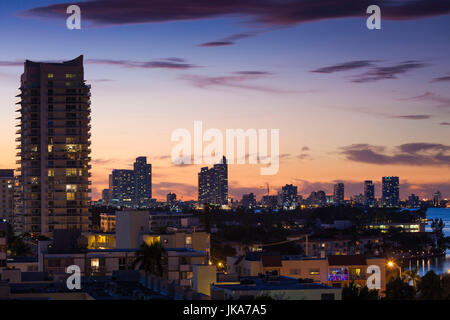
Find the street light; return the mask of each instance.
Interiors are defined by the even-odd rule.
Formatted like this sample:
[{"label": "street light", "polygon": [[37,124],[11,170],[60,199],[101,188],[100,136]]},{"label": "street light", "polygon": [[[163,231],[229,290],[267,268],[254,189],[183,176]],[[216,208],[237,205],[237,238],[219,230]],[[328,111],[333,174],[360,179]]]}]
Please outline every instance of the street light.
[{"label": "street light", "polygon": [[399,276],[401,280],[402,277],[402,272],[401,267],[397,265],[394,261],[390,260],[392,261],[388,261],[387,266],[391,268],[396,267],[399,271]]}]

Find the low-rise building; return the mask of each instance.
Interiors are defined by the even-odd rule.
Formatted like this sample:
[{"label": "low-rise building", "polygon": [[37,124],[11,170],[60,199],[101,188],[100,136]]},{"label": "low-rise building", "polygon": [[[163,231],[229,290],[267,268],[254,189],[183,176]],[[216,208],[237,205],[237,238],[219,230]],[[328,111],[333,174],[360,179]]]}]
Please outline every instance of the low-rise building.
[{"label": "low-rise building", "polygon": [[342,287],[348,285],[353,281],[362,286],[366,286],[368,278],[372,273],[370,266],[376,266],[380,272],[380,282],[381,286],[380,293],[385,291],[385,284],[386,262],[384,258],[374,257],[367,257],[363,255],[330,255],[325,258],[319,258],[307,257],[296,255],[281,255],[274,253],[250,252],[242,257],[227,257],[227,270],[228,274],[244,277],[262,275],[270,273],[275,273],[283,276],[301,279],[310,279],[316,283],[320,283],[336,287]]},{"label": "low-rise building", "polygon": [[192,287],[193,271],[193,265],[208,265],[209,259],[208,255],[206,251],[198,251],[186,248],[166,248],[164,255],[165,262],[163,277],[180,285],[184,287]]},{"label": "low-rise building", "polygon": [[374,230],[378,230],[384,233],[388,232],[390,228],[396,228],[400,229],[404,232],[425,232],[425,230],[427,223],[425,222],[420,221],[418,222],[402,222],[380,223],[376,223],[368,224],[364,227],[367,229]]},{"label": "low-rise building", "polygon": [[0,221],[6,221],[10,223],[14,222],[13,221],[14,201],[14,186],[15,182],[14,171],[13,169],[0,169]]},{"label": "low-rise building", "polygon": [[114,213],[100,213],[100,229],[101,231],[106,233],[115,232],[116,230],[116,214]]},{"label": "low-rise building", "polygon": [[0,222],[0,270],[5,267],[6,267],[7,249],[7,239],[8,227],[7,223],[3,222]]},{"label": "low-rise building", "polygon": [[210,234],[206,232],[202,231],[200,232],[177,232],[161,234],[151,234],[143,235],[142,239],[145,243],[150,244],[156,241],[160,242],[165,248],[185,248],[192,249],[198,251],[206,251],[209,258],[210,254]]},{"label": "low-rise building", "polygon": [[265,297],[269,297],[276,300],[342,300],[342,289],[331,287],[323,284],[302,282],[298,279],[294,278],[275,275],[262,276],[241,278],[238,283],[230,283],[224,284],[218,283],[211,285],[211,298],[214,300],[233,300],[252,299]]}]

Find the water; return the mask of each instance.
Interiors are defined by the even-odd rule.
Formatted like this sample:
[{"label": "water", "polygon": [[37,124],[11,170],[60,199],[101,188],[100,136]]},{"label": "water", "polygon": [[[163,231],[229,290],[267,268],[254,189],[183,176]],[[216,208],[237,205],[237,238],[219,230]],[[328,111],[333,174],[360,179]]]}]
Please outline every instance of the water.
[{"label": "water", "polygon": [[[450,250],[447,250],[445,259],[438,259],[436,258],[411,261],[409,267],[406,269],[418,269],[420,275],[422,276],[430,270],[432,270],[439,274],[446,272],[450,269]],[[445,224],[444,232],[445,236],[450,236],[450,208],[429,208],[427,211],[427,219],[442,219]],[[432,231],[429,222],[426,229],[427,232]]]}]

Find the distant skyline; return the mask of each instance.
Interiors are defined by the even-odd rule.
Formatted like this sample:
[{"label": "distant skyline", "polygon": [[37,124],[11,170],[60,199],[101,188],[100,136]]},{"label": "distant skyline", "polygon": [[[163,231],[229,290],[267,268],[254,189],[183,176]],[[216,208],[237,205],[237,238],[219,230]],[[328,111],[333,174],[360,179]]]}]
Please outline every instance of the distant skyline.
[{"label": "distant skyline", "polygon": [[[108,177],[112,169],[130,169],[136,157],[146,156],[152,164],[153,196],[162,201],[170,191],[184,200],[197,199],[197,175],[203,165],[174,166],[170,159],[172,131],[178,128],[193,130],[194,120],[202,120],[206,129],[251,128],[280,129],[280,170],[276,176],[260,176],[259,165],[229,165],[229,195],[240,199],[243,193],[254,192],[258,198],[265,194],[266,183],[270,183],[272,195],[286,183],[299,186],[299,194],[306,196],[313,190],[323,190],[332,195],[335,182],[344,182],[346,198],[363,192],[364,180],[374,180],[376,197],[381,195],[382,176],[400,176],[400,197],[405,198],[411,193],[428,198],[439,189],[444,197],[450,197],[450,43],[447,38],[450,25],[450,3],[444,0],[394,1],[329,1],[328,5],[309,10],[312,0],[266,1],[262,7],[252,0],[240,0],[232,2],[198,0],[199,6],[186,6],[182,0],[125,1],[109,0],[79,2],[82,12],[82,30],[67,30],[65,9],[70,3],[51,1],[1,1],[0,6],[0,36],[2,43],[0,60],[0,169],[15,168],[15,103],[25,58],[33,61],[68,60],[84,54],[86,80],[92,87],[92,178],[93,200],[101,198],[101,190],[108,187]],[[382,14],[382,30],[366,29],[366,6],[379,3]]]}]

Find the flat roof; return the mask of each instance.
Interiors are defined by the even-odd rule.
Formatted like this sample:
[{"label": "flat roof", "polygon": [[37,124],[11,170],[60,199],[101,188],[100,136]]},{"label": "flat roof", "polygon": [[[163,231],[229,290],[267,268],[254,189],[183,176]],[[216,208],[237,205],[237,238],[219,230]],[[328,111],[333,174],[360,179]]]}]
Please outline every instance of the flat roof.
[{"label": "flat roof", "polygon": [[281,276],[280,276],[278,281],[268,281],[264,278],[254,277],[245,277],[240,280],[252,280],[255,284],[214,284],[213,286],[218,288],[230,290],[235,291],[257,291],[261,290],[265,291],[272,290],[320,290],[329,289],[340,290],[337,288],[318,283],[300,283],[299,279]]}]

